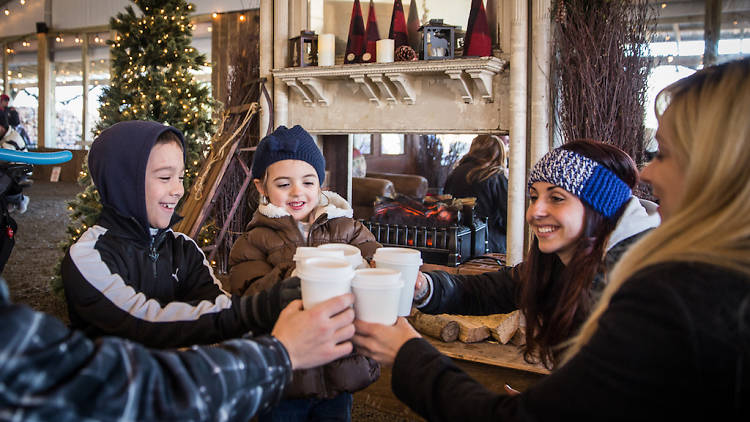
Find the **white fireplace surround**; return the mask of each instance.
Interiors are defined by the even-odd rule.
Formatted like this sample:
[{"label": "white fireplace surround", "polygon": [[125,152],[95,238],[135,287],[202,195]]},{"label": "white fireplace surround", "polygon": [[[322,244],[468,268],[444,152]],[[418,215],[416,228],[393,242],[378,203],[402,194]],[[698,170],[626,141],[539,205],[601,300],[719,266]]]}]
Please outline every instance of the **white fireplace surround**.
[{"label": "white fireplace surround", "polygon": [[496,56],[439,60],[385,63],[344,64],[331,66],[317,66],[276,69],[272,71],[274,78],[290,88],[288,110],[289,124],[300,124],[311,132],[319,134],[366,133],[507,133],[509,80],[506,70],[508,62]]}]

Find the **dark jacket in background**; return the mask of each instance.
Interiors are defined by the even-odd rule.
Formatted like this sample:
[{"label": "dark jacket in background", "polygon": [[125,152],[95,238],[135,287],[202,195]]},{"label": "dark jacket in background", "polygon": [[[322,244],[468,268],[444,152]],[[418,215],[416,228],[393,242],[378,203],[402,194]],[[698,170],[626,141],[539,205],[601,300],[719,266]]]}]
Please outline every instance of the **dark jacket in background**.
[{"label": "dark jacket in background", "polygon": [[499,173],[481,182],[470,184],[466,181],[466,174],[477,165],[474,161],[469,160],[456,167],[446,180],[444,192],[458,198],[473,197],[477,198],[476,212],[479,216],[488,218],[489,245],[489,252],[506,253],[506,232],[507,210],[508,181],[504,174]]},{"label": "dark jacket in background", "polygon": [[392,371],[392,388],[397,397],[426,419],[432,421],[545,421],[549,420],[606,421],[722,420],[750,421],[750,279],[745,275],[705,264],[665,263],[646,268],[629,279],[612,298],[609,306],[598,322],[598,331],[572,360],[518,396],[501,395],[488,390],[470,377],[423,339],[411,339],[398,351]]},{"label": "dark jacket in background", "polygon": [[0,408],[0,420],[47,421],[117,420],[132,421],[195,421],[212,420],[247,421],[255,414],[271,407],[280,400],[284,388],[291,378],[291,364],[283,345],[272,337],[232,340],[213,347],[195,347],[182,352],[150,350],[136,343],[112,337],[105,337],[94,342],[79,332],[70,330],[57,319],[24,306],[10,304],[6,283],[0,279]]}]

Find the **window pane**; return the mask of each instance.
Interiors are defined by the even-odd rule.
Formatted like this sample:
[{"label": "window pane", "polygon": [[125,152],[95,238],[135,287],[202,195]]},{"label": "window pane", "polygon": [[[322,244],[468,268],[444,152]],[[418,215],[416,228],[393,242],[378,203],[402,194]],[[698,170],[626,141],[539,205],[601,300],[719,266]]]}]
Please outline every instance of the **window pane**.
[{"label": "window pane", "polygon": [[381,134],[381,154],[386,155],[404,155],[404,134]]},{"label": "window pane", "polygon": [[368,134],[352,134],[353,148],[359,150],[361,154],[372,154],[371,147],[371,143],[372,135]]},{"label": "window pane", "polygon": [[37,41],[33,36],[19,41],[12,46],[12,52],[9,56],[8,65],[8,76],[10,88],[11,105],[18,110],[20,123],[29,137],[29,149],[37,148],[37,137],[38,84],[37,63]]},{"label": "window pane", "polygon": [[66,149],[80,149],[82,145],[82,132],[83,100],[81,49],[82,39],[80,35],[62,34],[56,37],[53,44],[55,61],[54,66],[55,89],[54,93],[56,121],[55,119],[56,147]]}]

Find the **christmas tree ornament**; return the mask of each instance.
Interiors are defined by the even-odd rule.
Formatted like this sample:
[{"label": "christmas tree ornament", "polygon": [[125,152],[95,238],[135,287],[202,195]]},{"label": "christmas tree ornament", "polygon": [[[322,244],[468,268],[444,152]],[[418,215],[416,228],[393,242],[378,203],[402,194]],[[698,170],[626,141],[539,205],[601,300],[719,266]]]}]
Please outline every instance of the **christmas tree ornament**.
[{"label": "christmas tree ornament", "polygon": [[366,50],[362,58],[362,62],[374,62],[376,57],[376,43],[380,38],[377,22],[373,0],[370,0],[367,23],[365,31],[366,35]]},{"label": "christmas tree ornament", "polygon": [[491,47],[492,45],[489,33],[489,27],[485,10],[482,0],[472,0],[472,4],[469,17],[467,29],[464,40],[463,56],[490,56],[492,53]]},{"label": "christmas tree ornament", "polygon": [[363,55],[366,51],[366,46],[365,29],[359,0],[355,0],[353,5],[345,54],[344,63],[361,63],[363,60]]},{"label": "christmas tree ornament", "polygon": [[418,51],[421,41],[421,37],[419,31],[420,23],[419,16],[417,8],[416,0],[411,0],[407,22],[407,30],[409,42],[409,46],[415,51]]},{"label": "christmas tree ornament", "polygon": [[395,0],[393,8],[391,21],[388,38],[393,39],[394,40],[395,48],[409,44],[406,23],[404,12],[401,0]]}]

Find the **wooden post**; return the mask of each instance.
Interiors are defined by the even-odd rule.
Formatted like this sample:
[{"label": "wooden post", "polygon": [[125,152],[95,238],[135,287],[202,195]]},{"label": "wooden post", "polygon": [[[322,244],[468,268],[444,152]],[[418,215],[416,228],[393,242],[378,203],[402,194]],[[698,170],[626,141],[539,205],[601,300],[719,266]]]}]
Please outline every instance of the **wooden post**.
[{"label": "wooden post", "polygon": [[551,49],[550,36],[551,26],[550,13],[551,5],[550,0],[534,0],[533,5],[531,64],[531,101],[530,154],[529,164],[533,165],[550,150],[550,75]]},{"label": "wooden post", "polygon": [[716,64],[718,57],[718,43],[720,38],[721,20],[722,0],[706,0],[705,5],[705,13],[704,36],[705,44],[703,62],[704,66]]},{"label": "wooden post", "polygon": [[38,110],[37,143],[38,147],[57,148],[55,132],[55,112],[54,105],[55,81],[53,75],[53,65],[49,43],[47,23],[39,22],[37,25],[37,59],[38,81]]},{"label": "wooden post", "polygon": [[[289,31],[288,16],[289,6],[287,1],[275,1],[273,11],[274,29],[273,68],[278,69],[287,67],[288,55],[288,47]],[[277,78],[274,78],[273,90],[274,106],[274,128],[283,125],[288,125],[288,109],[289,93],[288,88],[285,83]]]},{"label": "wooden post", "polygon": [[9,70],[9,56],[8,51],[9,44],[7,43],[2,44],[3,54],[2,74],[3,80],[3,93],[10,96],[10,79]]},{"label": "wooden post", "polygon": [[[259,58],[259,76],[266,79],[265,87],[272,96],[274,92],[274,80],[271,73],[273,66],[274,50],[273,52],[274,28],[274,9],[272,0],[261,0],[260,9]],[[259,136],[261,140],[267,133],[271,116],[271,110],[272,104],[268,101],[264,95],[260,95],[259,103],[260,107]]]},{"label": "wooden post", "polygon": [[89,83],[90,65],[88,49],[89,47],[89,41],[88,34],[83,34],[81,55],[82,53],[82,120],[80,149],[85,149],[87,132],[90,132],[88,107],[89,105]]},{"label": "wooden post", "polygon": [[528,38],[527,32],[528,26],[528,5],[526,0],[514,0],[511,34],[510,101],[511,118],[510,127],[510,137],[508,218],[507,231],[507,265],[515,265],[522,261],[523,257],[524,235],[525,193],[527,128],[527,60]]},{"label": "wooden post", "polygon": [[351,201],[351,167],[352,143],[348,135],[323,135],[318,138],[322,138],[323,152],[325,157],[331,180],[326,180],[331,191],[332,190]]}]

